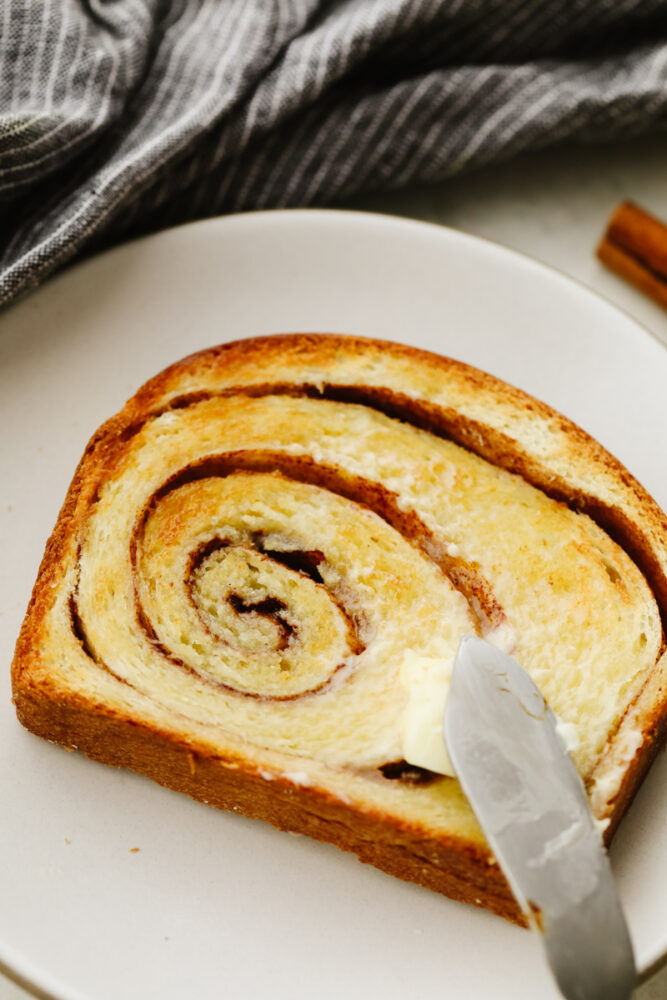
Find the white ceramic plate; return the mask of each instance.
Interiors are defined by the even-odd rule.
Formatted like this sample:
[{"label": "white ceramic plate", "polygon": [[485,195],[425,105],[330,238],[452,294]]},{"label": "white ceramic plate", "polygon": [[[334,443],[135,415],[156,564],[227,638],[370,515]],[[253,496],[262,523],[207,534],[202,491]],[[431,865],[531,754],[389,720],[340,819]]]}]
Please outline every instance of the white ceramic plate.
[{"label": "white ceramic plate", "polygon": [[[442,228],[368,215],[313,211],[248,215],[187,226],[116,250],[66,273],[0,318],[0,404],[2,411],[2,532],[0,742],[0,963],[62,1000],[213,998],[424,998],[456,997],[525,1000],[556,998],[534,937],[482,912],[390,878],[326,845],[278,833],[266,825],[206,808],[130,773],[117,772],[34,738],[17,725],[9,699],[9,661],[46,539],[87,438],[147,377],[188,352],[232,338],[278,331],[344,331],[403,341],[464,359],[532,392],[578,421],[616,454],[667,508],[667,352],[631,320],[586,290],[533,262],[484,242]],[[619,833],[612,855],[641,967],[645,968],[667,951],[667,760],[658,761]]]}]

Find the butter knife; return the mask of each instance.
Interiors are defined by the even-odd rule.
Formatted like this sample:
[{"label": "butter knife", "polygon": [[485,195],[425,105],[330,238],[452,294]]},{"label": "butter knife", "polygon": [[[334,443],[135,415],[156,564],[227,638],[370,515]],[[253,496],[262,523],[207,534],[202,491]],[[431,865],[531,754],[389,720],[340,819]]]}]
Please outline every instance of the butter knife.
[{"label": "butter knife", "polygon": [[496,858],[529,925],[540,932],[548,960],[562,995],[568,1000],[629,1000],[636,978],[632,946],[601,835],[592,816],[580,778],[557,731],[557,719],[524,669],[511,657],[477,636],[464,636],[458,649],[445,711],[443,735],[454,770]]}]

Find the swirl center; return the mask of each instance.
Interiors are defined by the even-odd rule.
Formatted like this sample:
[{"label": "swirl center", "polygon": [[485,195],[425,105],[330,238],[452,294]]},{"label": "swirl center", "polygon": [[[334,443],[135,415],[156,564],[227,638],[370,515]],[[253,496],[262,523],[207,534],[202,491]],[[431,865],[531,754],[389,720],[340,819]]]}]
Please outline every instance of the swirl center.
[{"label": "swirl center", "polygon": [[[271,509],[276,480],[272,476],[245,475],[203,480],[184,485],[161,497],[150,511],[137,542],[136,584],[142,619],[151,638],[170,658],[202,678],[247,695],[284,700],[321,690],[335,673],[363,650],[358,609],[352,608],[342,569],[326,559],[324,553],[307,549],[298,512]],[[242,487],[249,506],[241,507],[236,494]],[[271,531],[262,530],[268,520]],[[250,513],[254,501],[256,514]]]}]

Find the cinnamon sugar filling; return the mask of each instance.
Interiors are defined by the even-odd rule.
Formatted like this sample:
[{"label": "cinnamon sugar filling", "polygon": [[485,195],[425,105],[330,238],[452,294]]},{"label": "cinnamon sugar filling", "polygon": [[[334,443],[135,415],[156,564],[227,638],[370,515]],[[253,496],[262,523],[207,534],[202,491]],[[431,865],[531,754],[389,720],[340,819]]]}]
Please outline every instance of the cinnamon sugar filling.
[{"label": "cinnamon sugar filling", "polygon": [[284,395],[296,398],[321,399],[362,405],[456,444],[509,472],[515,473],[553,499],[589,516],[628,554],[645,576],[661,607],[667,607],[667,583],[657,558],[629,518],[617,507],[608,505],[582,491],[573,494],[571,487],[537,462],[520,453],[511,437],[471,418],[463,416],[455,409],[412,398],[406,394],[383,387],[329,383],[318,385],[307,383],[268,382],[224,388],[218,391],[202,390],[174,397],[169,403],[148,413],[145,418],[127,427],[122,440],[129,440],[148,422],[172,410],[184,409],[208,399],[241,396],[253,398]]},{"label": "cinnamon sugar filling", "polygon": [[[219,530],[192,545],[178,583],[203,632],[214,642],[232,647],[235,641],[216,629],[214,613],[203,609],[199,585],[204,574],[235,553],[256,555],[286,574],[306,578],[313,587],[324,592],[343,620],[347,655],[332,666],[328,676],[292,694],[268,693],[227,683],[192,664],[164,640],[142,601],[142,555],[146,526],[153,515],[181,489],[240,475],[247,477],[274,475],[278,494],[282,480],[320,488],[378,516],[441,572],[465,599],[482,634],[505,623],[504,608],[474,558],[482,558],[473,547],[468,560],[435,528],[430,527],[410,505],[390,474],[389,485],[365,476],[366,465],[355,465],[361,476],[338,466],[336,455],[298,454],[262,447],[226,450],[195,458],[169,475],[146,500],[133,523],[128,520],[123,551],[129,549],[136,624],[154,650],[185,673],[235,696],[269,702],[291,701],[322,693],[332,686],[335,676],[367,648],[367,627],[356,594],[339,582],[333,587],[328,556],[307,535],[277,543],[272,534],[249,529],[247,536],[228,538]],[[228,389],[220,392],[202,391],[178,397],[119,435],[125,442],[158,417],[222,397],[286,396],[360,405],[451,442],[505,470],[516,473],[554,499],[565,499],[565,488],[551,477],[545,488],[546,472],[517,455],[512,439],[450,411],[383,388],[278,383]],[[264,590],[257,596],[233,584],[219,592],[220,613],[235,619],[239,632],[252,629],[275,653],[297,652],[302,641],[300,622],[283,595]],[[623,515],[590,498],[568,496],[568,507],[587,512],[614,538],[609,522],[614,522],[625,548],[632,557],[631,533],[623,523]],[[103,667],[86,632],[74,590],[70,600],[72,628],[84,652]],[[386,757],[381,772],[389,780],[413,781],[396,758]],[[430,518],[430,508],[418,506],[420,513]],[[255,654],[254,645],[247,653],[250,660]],[[118,678],[133,687],[132,679]]]},{"label": "cinnamon sugar filling", "polygon": [[[447,552],[447,543],[428,528],[414,512],[399,509],[397,494],[378,484],[352,475],[332,466],[314,462],[309,458],[264,450],[253,450],[208,456],[177,471],[149,498],[136,520],[130,547],[136,617],[141,629],[154,648],[174,665],[208,683],[230,692],[266,701],[288,701],[322,692],[330,685],[333,677],[345,664],[339,662],[329,679],[296,695],[269,695],[251,691],[240,691],[199,671],[177,655],[160,640],[140,600],[138,559],[147,520],[163,500],[184,486],[204,480],[222,478],[242,471],[248,473],[279,473],[292,480],[318,486],[355,502],[377,514],[437,566],[467,599],[482,632],[503,623],[504,614],[490,587],[475,565]],[[249,541],[257,551],[293,572],[309,576],[315,584],[324,588],[321,572],[326,565],[326,557],[318,550],[267,548],[263,533],[255,532]],[[231,592],[224,597],[237,614],[270,618],[279,628],[282,648],[298,640],[299,626],[285,618],[286,606],[279,598],[268,597],[253,605],[238,594]],[[209,556],[233,544],[230,540],[216,536],[202,543],[189,555],[185,584],[186,593],[205,630],[210,632],[210,626],[203,618],[192,592],[192,579]],[[357,655],[365,649],[364,632],[366,626],[343,587],[329,592],[329,599],[336,604],[347,620],[350,653]],[[77,632],[85,652],[90,655],[90,645],[77,609],[76,593],[71,598]]]}]

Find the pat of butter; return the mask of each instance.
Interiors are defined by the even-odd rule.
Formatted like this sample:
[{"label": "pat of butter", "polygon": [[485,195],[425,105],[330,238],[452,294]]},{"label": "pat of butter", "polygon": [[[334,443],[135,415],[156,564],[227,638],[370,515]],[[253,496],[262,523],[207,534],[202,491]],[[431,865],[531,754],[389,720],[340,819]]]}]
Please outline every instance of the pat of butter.
[{"label": "pat of butter", "polygon": [[401,732],[403,756],[408,763],[445,775],[455,776],[445,745],[442,730],[446,700],[449,691],[454,655],[438,657],[424,656],[411,649],[406,649],[400,672],[400,679],[408,694],[408,701],[403,715]]},{"label": "pat of butter", "polygon": [[[401,733],[403,756],[408,763],[451,777],[455,775],[445,744],[442,731],[445,707],[450,688],[451,677],[460,636],[454,636],[447,640],[442,636],[431,640],[429,652],[433,655],[425,655],[412,649],[406,649],[400,672],[400,679],[407,692],[408,698],[402,721]],[[516,644],[514,632],[508,623],[503,622],[487,633],[486,638],[499,648],[511,654]]]},{"label": "pat of butter", "polygon": [[[455,775],[446,747],[443,734],[443,726],[445,707],[450,688],[451,676],[455,659],[455,652],[449,652],[443,643],[442,655],[428,656],[406,648],[400,671],[400,680],[407,693],[407,701],[402,718],[401,733],[403,757],[409,764],[451,777]],[[557,717],[557,731],[568,752],[576,751],[580,745],[580,738],[576,724],[564,722]],[[515,644],[514,634],[508,626],[503,625],[488,634],[486,639],[506,651],[511,652]]]}]

